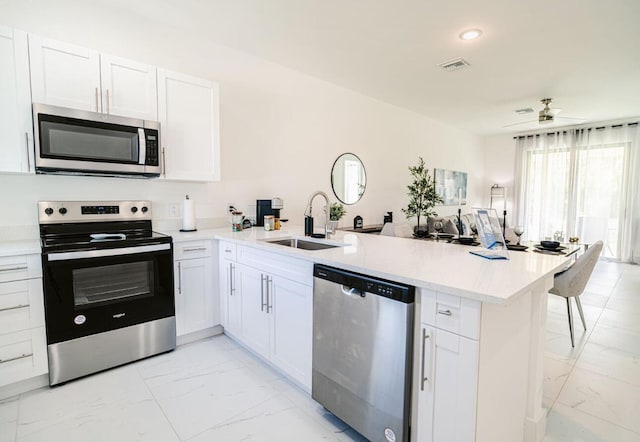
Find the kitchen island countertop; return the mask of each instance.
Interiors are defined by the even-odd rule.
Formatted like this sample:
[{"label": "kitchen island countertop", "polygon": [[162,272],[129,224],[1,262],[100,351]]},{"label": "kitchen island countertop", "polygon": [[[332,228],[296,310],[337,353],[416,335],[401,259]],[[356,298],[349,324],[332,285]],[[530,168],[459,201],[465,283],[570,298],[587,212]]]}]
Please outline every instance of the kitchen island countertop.
[{"label": "kitchen island countertop", "polygon": [[511,251],[509,260],[488,260],[468,253],[478,247],[435,241],[418,241],[413,239],[382,236],[342,231],[332,234],[328,241],[345,244],[345,246],[321,250],[303,250],[270,243],[264,240],[295,236],[303,238],[303,228],[294,226],[288,226],[280,230],[270,232],[257,227],[233,233],[230,228],[208,229],[185,233],[176,231],[163,232],[173,236],[175,241],[184,241],[204,239],[226,240],[274,252],[340,268],[438,291],[493,304],[508,304],[527,291],[543,278],[551,276],[567,266],[572,259],[564,256],[551,256],[535,253]]}]

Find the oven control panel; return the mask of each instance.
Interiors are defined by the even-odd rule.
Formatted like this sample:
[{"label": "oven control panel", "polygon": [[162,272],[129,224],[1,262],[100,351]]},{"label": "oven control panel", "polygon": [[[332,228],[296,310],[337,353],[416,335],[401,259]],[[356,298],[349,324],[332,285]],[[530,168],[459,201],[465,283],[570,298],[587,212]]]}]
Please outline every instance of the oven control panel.
[{"label": "oven control panel", "polygon": [[92,206],[81,206],[81,213],[84,215],[92,215],[113,214],[119,214],[120,206],[116,205],[94,205]]},{"label": "oven control panel", "polygon": [[69,222],[114,221],[143,220],[152,220],[151,201],[39,201],[38,208],[39,224]]}]

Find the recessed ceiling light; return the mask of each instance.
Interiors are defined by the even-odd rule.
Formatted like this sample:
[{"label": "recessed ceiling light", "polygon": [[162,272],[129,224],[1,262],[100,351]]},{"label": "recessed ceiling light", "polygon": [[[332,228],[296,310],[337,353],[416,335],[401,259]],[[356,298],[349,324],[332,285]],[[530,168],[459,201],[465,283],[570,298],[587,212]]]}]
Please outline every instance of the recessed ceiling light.
[{"label": "recessed ceiling light", "polygon": [[459,34],[459,38],[463,40],[472,40],[477,38],[481,36],[483,32],[479,29],[468,29],[470,30],[466,30]]}]

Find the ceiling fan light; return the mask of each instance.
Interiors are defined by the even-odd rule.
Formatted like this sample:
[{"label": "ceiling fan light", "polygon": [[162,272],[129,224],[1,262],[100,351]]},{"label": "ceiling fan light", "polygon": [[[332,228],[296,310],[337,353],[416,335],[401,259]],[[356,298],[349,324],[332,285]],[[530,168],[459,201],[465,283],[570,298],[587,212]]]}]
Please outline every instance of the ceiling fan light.
[{"label": "ceiling fan light", "polygon": [[463,40],[471,40],[479,38],[482,34],[482,31],[479,29],[468,29],[459,34],[459,38]]}]

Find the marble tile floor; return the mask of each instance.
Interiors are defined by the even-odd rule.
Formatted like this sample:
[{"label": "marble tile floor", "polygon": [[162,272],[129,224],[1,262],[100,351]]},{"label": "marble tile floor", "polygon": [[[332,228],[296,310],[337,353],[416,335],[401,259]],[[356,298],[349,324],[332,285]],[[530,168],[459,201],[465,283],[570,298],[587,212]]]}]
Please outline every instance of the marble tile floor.
[{"label": "marble tile floor", "polygon": [[640,442],[640,266],[601,261],[597,265],[581,298],[588,330],[583,329],[577,310],[573,302],[575,347],[571,348],[565,299],[550,294],[546,337],[544,402],[548,412],[546,442],[605,442]]},{"label": "marble tile floor", "polygon": [[[364,439],[312,400],[308,395],[224,335],[182,346],[175,351],[74,381],[60,387],[39,389],[0,402],[0,442],[111,441],[194,441],[360,441]],[[545,363],[544,403],[549,409],[546,441],[623,442],[640,442],[640,284],[640,267],[600,261],[582,298],[588,331],[583,330],[576,311],[576,348],[570,348],[565,299],[550,295],[549,300]]]}]

